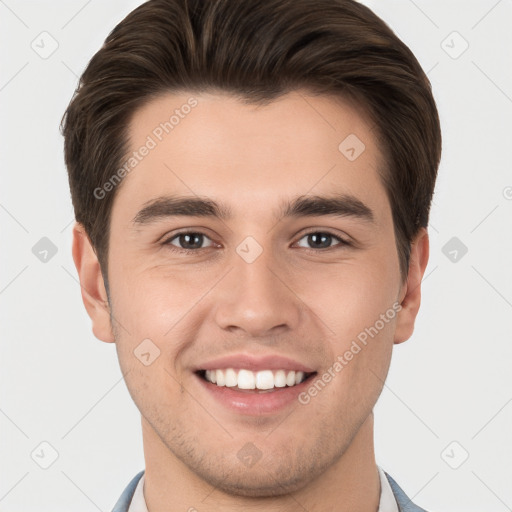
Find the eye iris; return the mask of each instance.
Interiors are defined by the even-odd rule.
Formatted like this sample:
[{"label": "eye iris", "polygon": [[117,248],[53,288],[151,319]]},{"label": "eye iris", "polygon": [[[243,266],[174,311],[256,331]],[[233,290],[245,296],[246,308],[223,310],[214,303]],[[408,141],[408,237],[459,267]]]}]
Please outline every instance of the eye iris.
[{"label": "eye iris", "polygon": [[[190,234],[180,234],[179,239],[180,245],[184,248],[188,249],[193,248],[201,248],[202,243],[203,239],[203,235],[198,233],[194,233]],[[195,243],[190,241],[195,239]]]},{"label": "eye iris", "polygon": [[314,246],[319,247],[330,247],[331,235],[319,233],[312,233],[308,235],[308,243],[309,243]]}]

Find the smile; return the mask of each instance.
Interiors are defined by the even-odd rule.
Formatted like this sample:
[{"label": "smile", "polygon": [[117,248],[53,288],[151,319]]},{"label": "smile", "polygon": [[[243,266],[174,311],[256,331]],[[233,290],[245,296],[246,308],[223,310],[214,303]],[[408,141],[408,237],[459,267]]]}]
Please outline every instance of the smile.
[{"label": "smile", "polygon": [[241,390],[270,390],[277,388],[293,387],[305,381],[313,373],[307,373],[302,371],[286,370],[282,369],[274,370],[268,369],[257,371],[252,371],[248,369],[242,369],[226,368],[224,369],[213,369],[200,371],[199,374],[207,381],[220,387],[224,386]]}]

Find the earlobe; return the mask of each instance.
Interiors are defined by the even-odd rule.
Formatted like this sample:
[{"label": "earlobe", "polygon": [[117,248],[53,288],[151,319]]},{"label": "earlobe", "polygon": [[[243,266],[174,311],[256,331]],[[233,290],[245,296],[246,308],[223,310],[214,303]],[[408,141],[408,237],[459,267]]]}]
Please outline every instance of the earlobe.
[{"label": "earlobe", "polygon": [[76,222],[73,228],[72,256],[79,276],[82,299],[87,312],[92,321],[92,328],[94,336],[102,341],[110,343],[115,341],[111,326],[109,306],[105,286],[98,259],[84,228],[80,223]]},{"label": "earlobe", "polygon": [[411,250],[409,267],[407,279],[402,288],[400,295],[402,308],[398,314],[397,319],[394,340],[395,345],[401,343],[409,339],[413,333],[415,320],[418,313],[421,301],[421,283],[429,258],[429,239],[427,229],[421,228],[411,244]]}]

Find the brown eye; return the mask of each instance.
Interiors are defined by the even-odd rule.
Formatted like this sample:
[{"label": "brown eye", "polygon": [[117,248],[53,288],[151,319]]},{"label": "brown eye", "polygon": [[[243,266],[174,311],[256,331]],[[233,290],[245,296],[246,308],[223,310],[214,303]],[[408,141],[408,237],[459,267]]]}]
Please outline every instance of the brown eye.
[{"label": "brown eye", "polygon": [[[307,244],[306,248],[311,249],[329,249],[336,246],[341,245],[341,246],[350,245],[349,243],[338,236],[328,232],[319,231],[315,231],[305,234],[300,240],[306,239]],[[332,245],[333,240],[337,241],[337,244]],[[302,244],[298,246],[304,247]]]},{"label": "brown eye", "polygon": [[[202,233],[196,232],[182,232],[175,235],[163,242],[164,245],[175,247],[179,250],[196,250],[204,248],[203,245],[205,239],[210,239]],[[207,247],[213,245],[210,243]],[[174,243],[175,240],[178,243]]]}]

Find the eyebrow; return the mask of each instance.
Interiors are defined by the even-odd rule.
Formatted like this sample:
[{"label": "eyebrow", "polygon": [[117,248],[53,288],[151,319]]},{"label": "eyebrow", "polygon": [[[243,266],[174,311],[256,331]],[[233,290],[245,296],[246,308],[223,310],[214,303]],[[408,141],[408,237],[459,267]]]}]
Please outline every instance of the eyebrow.
[{"label": "eyebrow", "polygon": [[[279,220],[290,217],[334,216],[341,217],[351,217],[370,224],[375,224],[375,214],[368,206],[355,196],[348,194],[336,194],[338,195],[322,196],[313,195],[303,196],[298,196],[282,203],[276,216]],[[144,225],[164,219],[168,217],[179,216],[208,217],[228,220],[232,218],[232,211],[228,206],[216,202],[208,198],[175,195],[173,196],[163,196],[146,202],[143,207],[135,216],[133,220],[133,225]]]}]

